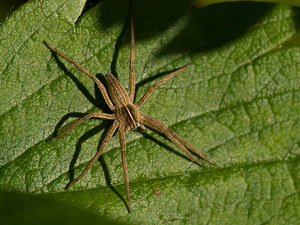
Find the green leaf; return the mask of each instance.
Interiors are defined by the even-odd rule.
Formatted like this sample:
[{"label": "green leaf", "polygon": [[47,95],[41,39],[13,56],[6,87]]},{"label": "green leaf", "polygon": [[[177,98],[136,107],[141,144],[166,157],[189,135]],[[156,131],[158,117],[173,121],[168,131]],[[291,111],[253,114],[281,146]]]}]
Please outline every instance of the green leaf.
[{"label": "green leaf", "polygon": [[226,2],[256,2],[269,3],[273,3],[286,4],[287,5],[300,7],[300,2],[297,0],[195,0],[194,2],[194,6],[197,7],[205,7],[209,5],[214,4]]},{"label": "green leaf", "polygon": [[114,136],[109,143],[103,156],[83,178],[67,192],[64,187],[81,172],[95,153],[111,122],[96,120],[88,121],[54,142],[46,144],[45,140],[62,131],[84,113],[95,111],[109,112],[95,86],[91,80],[67,62],[59,58],[55,58],[41,41],[46,40],[60,51],[80,63],[83,67],[103,80],[103,75],[110,71],[117,76],[124,86],[128,86],[130,39],[128,23],[129,15],[129,2],[120,0],[106,1],[79,17],[84,1],[32,1],[13,14],[0,28],[1,61],[0,92],[0,184],[3,189],[41,195],[56,200],[60,200],[111,218],[132,224],[151,224],[164,223],[187,224],[259,224],[263,223],[296,224],[300,217],[299,187],[300,95],[300,52],[297,46],[281,47],[296,33],[300,23],[299,10],[292,7],[250,3],[223,4],[190,11],[190,1],[134,1],[134,9],[136,40],[136,53],[135,62],[137,89],[136,97],[137,101],[153,83],[164,76],[164,72],[174,70],[192,61],[193,66],[158,88],[141,109],[141,111],[163,122],[196,147],[218,165],[201,168],[188,160],[180,150],[163,136],[149,130],[145,136],[137,132],[130,132],[127,138],[127,156],[133,213],[128,214],[124,200],[126,196],[118,138]]}]

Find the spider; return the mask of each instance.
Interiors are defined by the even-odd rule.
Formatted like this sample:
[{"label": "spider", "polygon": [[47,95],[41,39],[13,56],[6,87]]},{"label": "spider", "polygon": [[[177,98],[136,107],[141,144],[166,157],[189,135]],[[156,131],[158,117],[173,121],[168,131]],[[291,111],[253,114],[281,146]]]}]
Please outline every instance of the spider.
[{"label": "spider", "polygon": [[131,39],[130,43],[131,47],[130,52],[129,92],[128,94],[122,85],[113,75],[109,73],[105,75],[107,90],[97,77],[90,73],[75,61],[62,54],[45,41],[44,44],[52,51],[72,64],[96,83],[107,105],[113,113],[111,114],[96,112],[91,113],[86,115],[71,125],[58,135],[50,139],[48,142],[53,141],[61,137],[85,121],[92,118],[98,118],[112,120],[113,122],[103,140],[98,151],[78,177],[65,188],[67,190],[80,180],[93,165],[101,155],[106,145],[118,128],[118,131],[123,169],[126,188],[128,211],[131,212],[130,202],[129,181],[126,158],[126,144],[125,137],[130,130],[135,130],[139,127],[142,131],[146,130],[145,126],[146,126],[163,134],[189,156],[192,161],[203,167],[205,166],[196,159],[192,153],[187,149],[190,149],[201,158],[211,164],[215,163],[208,159],[191,144],[185,140],[172,130],[162,123],[155,119],[149,116],[144,114],[139,110],[154,91],[159,86],[164,82],[169,80],[179,73],[187,69],[192,64],[190,63],[176,70],[155,83],[142,97],[136,104],[134,104],[135,88],[134,61],[135,42],[133,16],[133,10],[131,6],[130,15],[130,23]]}]

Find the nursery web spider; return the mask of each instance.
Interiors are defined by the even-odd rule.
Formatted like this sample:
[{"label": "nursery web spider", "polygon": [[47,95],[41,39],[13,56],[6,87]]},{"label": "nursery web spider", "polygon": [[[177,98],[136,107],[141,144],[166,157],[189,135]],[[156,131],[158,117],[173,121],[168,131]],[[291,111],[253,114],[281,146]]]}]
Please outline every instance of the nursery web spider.
[{"label": "nursery web spider", "polygon": [[144,104],[158,86],[172,78],[179,73],[187,69],[192,63],[188,64],[177,70],[171,73],[155,83],[142,97],[136,104],[134,104],[135,88],[134,61],[134,53],[135,45],[134,28],[132,6],[131,8],[130,19],[131,39],[130,62],[129,85],[129,94],[122,85],[113,75],[109,73],[105,75],[107,86],[107,90],[105,87],[96,77],[90,73],[75,61],[67,57],[55,49],[44,40],[44,44],[52,51],[66,60],[71,63],[90,78],[96,83],[107,105],[113,113],[111,114],[96,112],[90,113],[74,123],[58,135],[50,139],[49,141],[53,141],[61,137],[85,121],[92,118],[98,118],[112,120],[113,122],[102,142],[99,149],[86,167],[77,178],[65,188],[68,189],[81,179],[85,174],[93,165],[101,155],[106,145],[118,128],[119,140],[121,149],[121,153],[128,205],[129,212],[131,212],[130,202],[129,181],[126,158],[126,144],[125,137],[130,130],[134,130],[138,128],[145,130],[145,126],[149,127],[163,134],[171,141],[187,154],[194,162],[203,167],[205,166],[198,161],[188,149],[190,149],[197,155],[204,160],[212,164],[215,164],[209,160],[192,145],[177,134],[165,125],[157,120],[139,111],[140,107]]}]

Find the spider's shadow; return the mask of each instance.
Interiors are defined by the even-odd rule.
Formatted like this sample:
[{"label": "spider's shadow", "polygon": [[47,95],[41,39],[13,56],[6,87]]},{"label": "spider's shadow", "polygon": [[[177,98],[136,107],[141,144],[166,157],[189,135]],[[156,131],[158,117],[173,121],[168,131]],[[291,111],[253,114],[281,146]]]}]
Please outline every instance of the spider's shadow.
[{"label": "spider's shadow", "polygon": [[[179,156],[188,161],[193,162],[192,160],[185,155],[184,155],[181,153],[173,149],[173,148],[166,144],[154,137],[149,134],[145,131],[146,132],[140,132],[143,136],[143,137],[148,139],[159,145],[165,149],[169,151],[178,156]],[[165,139],[167,139],[167,137],[163,134],[156,132],[158,131],[152,130],[156,133]],[[150,128],[149,128],[149,129],[153,130]]]}]

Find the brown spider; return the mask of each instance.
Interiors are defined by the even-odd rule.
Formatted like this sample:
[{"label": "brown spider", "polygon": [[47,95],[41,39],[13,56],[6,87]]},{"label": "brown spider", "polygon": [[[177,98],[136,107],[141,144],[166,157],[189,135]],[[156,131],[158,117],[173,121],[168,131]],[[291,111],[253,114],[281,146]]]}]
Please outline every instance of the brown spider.
[{"label": "brown spider", "polygon": [[134,99],[135,91],[134,60],[134,54],[135,44],[133,18],[132,7],[130,20],[131,24],[131,41],[130,62],[129,85],[129,95],[117,79],[113,75],[109,73],[105,76],[107,83],[108,92],[104,85],[93,75],[76,62],[60,53],[44,40],[44,44],[52,51],[71,63],[90,78],[96,83],[106,103],[113,113],[111,114],[96,112],[90,113],[74,123],[72,125],[55,137],[49,140],[50,141],[56,140],[88,119],[97,118],[113,120],[112,124],[103,140],[99,149],[86,167],[78,177],[65,188],[68,189],[81,179],[84,175],[93,165],[101,155],[106,145],[118,128],[119,132],[119,139],[121,150],[121,154],[125,181],[129,212],[131,212],[130,203],[129,181],[126,158],[126,144],[125,137],[130,130],[136,130],[139,126],[142,130],[146,130],[145,125],[163,134],[189,156],[194,162],[203,167],[205,166],[195,158],[187,148],[191,149],[200,157],[209,163],[214,164],[213,162],[209,160],[192,145],[162,123],[151,117],[146,115],[139,111],[139,109],[151,95],[156,88],[163,83],[189,67],[191,63],[173,72],[157,82],[148,90],[136,104],[133,103]]}]

